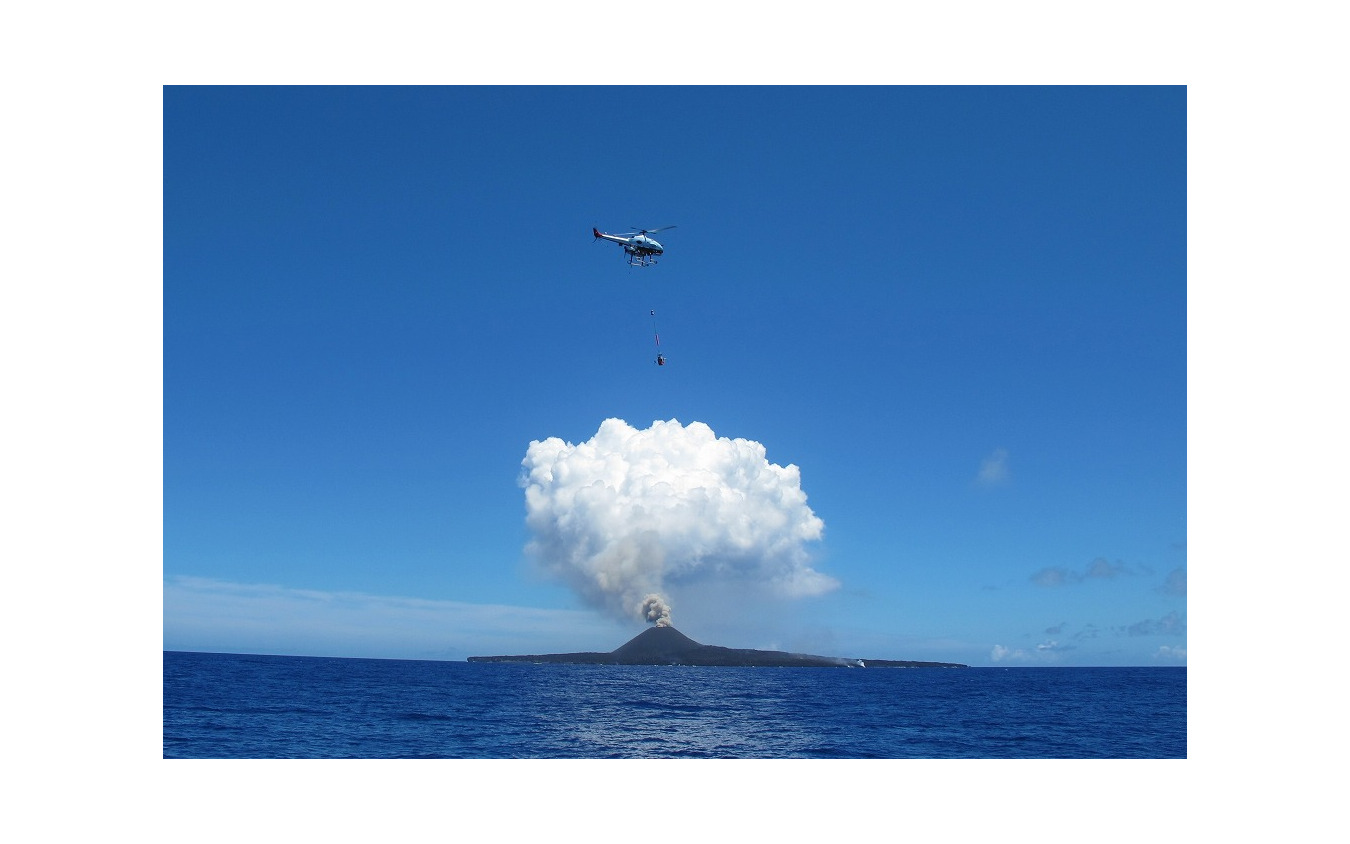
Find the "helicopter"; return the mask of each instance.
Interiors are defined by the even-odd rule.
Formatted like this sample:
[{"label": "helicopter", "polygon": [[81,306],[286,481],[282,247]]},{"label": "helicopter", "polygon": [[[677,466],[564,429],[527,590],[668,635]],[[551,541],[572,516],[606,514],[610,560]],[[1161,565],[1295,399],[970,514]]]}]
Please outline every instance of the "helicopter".
[{"label": "helicopter", "polygon": [[593,227],[594,239],[603,239],[622,244],[630,266],[648,266],[656,263],[656,256],[663,254],[663,246],[647,235],[676,227],[672,225],[657,228],[640,230],[621,235],[604,233]]}]

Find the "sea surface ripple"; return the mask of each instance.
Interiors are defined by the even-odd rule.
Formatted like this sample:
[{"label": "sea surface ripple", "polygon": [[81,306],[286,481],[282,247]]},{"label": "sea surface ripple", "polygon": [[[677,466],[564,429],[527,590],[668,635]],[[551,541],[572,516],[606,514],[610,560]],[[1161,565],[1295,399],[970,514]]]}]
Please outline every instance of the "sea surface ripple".
[{"label": "sea surface ripple", "polygon": [[163,755],[170,758],[1186,758],[1186,670],[1182,668],[1056,668],[876,669],[562,665],[359,659],[164,652]]}]

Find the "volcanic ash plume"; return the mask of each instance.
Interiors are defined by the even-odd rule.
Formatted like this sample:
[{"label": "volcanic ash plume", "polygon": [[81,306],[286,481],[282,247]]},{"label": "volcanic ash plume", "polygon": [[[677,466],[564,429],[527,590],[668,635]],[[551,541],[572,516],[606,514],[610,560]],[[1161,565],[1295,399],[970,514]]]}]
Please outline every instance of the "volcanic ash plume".
[{"label": "volcanic ash plume", "polygon": [[644,620],[654,623],[658,627],[671,626],[670,613],[670,607],[659,595],[649,594],[644,598],[640,610]]},{"label": "volcanic ash plume", "polygon": [[705,423],[654,422],[649,429],[638,430],[619,419],[606,419],[591,440],[575,445],[553,438],[532,442],[522,463],[528,525],[534,537],[526,548],[550,572],[565,581],[589,602],[621,618],[638,617],[661,626],[670,625],[670,608],[662,596],[668,584],[717,581],[756,585],[784,598],[822,594],[838,586],[837,581],[812,569],[805,544],[820,539],[824,526],[807,505],[797,466],[769,464],[763,445],[749,440],[718,438]]}]

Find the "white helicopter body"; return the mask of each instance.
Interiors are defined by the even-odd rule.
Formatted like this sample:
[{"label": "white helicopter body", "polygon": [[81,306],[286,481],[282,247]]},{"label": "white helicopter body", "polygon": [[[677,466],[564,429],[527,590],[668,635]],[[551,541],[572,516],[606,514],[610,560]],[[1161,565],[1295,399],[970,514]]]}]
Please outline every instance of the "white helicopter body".
[{"label": "white helicopter body", "polygon": [[656,263],[656,258],[663,254],[664,247],[648,234],[676,227],[672,225],[653,229],[645,229],[624,234],[612,234],[604,233],[593,227],[593,237],[621,244],[628,259],[628,263],[633,266],[648,266]]}]

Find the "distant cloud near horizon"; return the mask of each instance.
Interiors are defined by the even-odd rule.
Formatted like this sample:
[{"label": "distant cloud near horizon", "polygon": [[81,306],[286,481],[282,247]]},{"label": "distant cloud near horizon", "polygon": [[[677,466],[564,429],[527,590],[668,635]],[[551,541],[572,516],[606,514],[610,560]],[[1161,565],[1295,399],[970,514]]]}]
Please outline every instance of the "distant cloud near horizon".
[{"label": "distant cloud near horizon", "polygon": [[1183,635],[1186,631],[1186,621],[1178,612],[1172,611],[1161,618],[1145,620],[1128,626],[1125,632],[1130,636],[1175,635]]},{"label": "distant cloud near horizon", "polygon": [[632,632],[583,610],[546,609],[295,588],[272,584],[240,583],[207,578],[180,576],[163,581],[163,646],[165,650],[406,659],[462,659],[471,655],[549,652],[561,641],[578,650],[608,650]]},{"label": "distant cloud near horizon", "polygon": [[1043,568],[1032,575],[1030,579],[1038,585],[1049,587],[1077,584],[1090,580],[1105,580],[1112,579],[1119,575],[1128,575],[1136,573],[1120,561],[1112,563],[1102,556],[1091,561],[1082,573],[1059,566]]},{"label": "distant cloud near horizon", "polygon": [[1166,595],[1185,597],[1187,593],[1187,571],[1185,566],[1180,566],[1169,573],[1164,582],[1157,590]]},{"label": "distant cloud near horizon", "polygon": [[[1089,623],[1070,637],[1074,642],[1085,642],[1103,637],[1125,638],[1162,636],[1184,638],[1186,634],[1186,620],[1183,614],[1173,611],[1157,619],[1148,619],[1128,625],[1113,626],[1103,629]],[[1009,647],[999,644],[990,649],[989,660],[994,663],[1045,663],[1058,662],[1062,656],[1078,648],[1078,644],[1063,644],[1056,638],[1051,638],[1029,647]],[[1181,664],[1186,664],[1186,649],[1184,645],[1160,646],[1152,655],[1153,660]],[[1064,633],[1067,624],[1061,623],[1044,630],[1045,635],[1054,636]]]},{"label": "distant cloud near horizon", "polygon": [[1058,661],[1061,654],[1074,650],[1075,646],[1071,645],[1063,645],[1055,640],[1049,640],[1038,644],[1029,650],[1020,648],[1009,648],[1002,645],[995,645],[991,651],[989,659],[993,662],[1051,662]]}]

